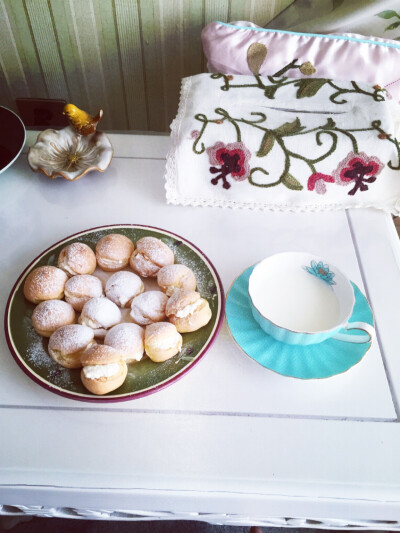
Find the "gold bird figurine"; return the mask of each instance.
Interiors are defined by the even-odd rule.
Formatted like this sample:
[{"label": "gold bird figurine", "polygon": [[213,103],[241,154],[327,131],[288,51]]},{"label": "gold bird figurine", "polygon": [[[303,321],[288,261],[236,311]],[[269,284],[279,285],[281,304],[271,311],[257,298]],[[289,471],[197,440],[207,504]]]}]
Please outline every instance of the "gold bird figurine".
[{"label": "gold bird figurine", "polygon": [[66,104],[62,113],[67,116],[71,124],[81,135],[86,136],[91,134],[96,131],[97,124],[103,116],[103,110],[100,109],[98,113],[93,117],[86,112],[80,109],[72,104]]}]

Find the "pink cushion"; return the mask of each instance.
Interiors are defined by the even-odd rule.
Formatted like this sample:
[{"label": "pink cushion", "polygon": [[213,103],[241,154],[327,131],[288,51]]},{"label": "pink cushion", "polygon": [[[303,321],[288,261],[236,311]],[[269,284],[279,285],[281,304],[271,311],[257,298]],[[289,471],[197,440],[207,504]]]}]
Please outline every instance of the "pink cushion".
[{"label": "pink cushion", "polygon": [[342,80],[366,82],[372,85],[377,84],[385,88],[392,97],[400,102],[400,44],[396,41],[374,37],[365,37],[354,34],[332,35],[320,35],[265,29],[248,22],[241,22],[230,24],[219,22],[214,22],[207,25],[202,32],[203,49],[208,61],[209,72],[219,72],[225,74],[254,74],[254,66],[251,71],[248,62],[248,49],[254,42],[266,46],[267,52],[265,59],[261,55],[259,70],[260,75],[269,76],[276,74],[296,58],[295,67],[287,70],[284,75],[297,78],[310,76],[318,78],[332,78]]}]

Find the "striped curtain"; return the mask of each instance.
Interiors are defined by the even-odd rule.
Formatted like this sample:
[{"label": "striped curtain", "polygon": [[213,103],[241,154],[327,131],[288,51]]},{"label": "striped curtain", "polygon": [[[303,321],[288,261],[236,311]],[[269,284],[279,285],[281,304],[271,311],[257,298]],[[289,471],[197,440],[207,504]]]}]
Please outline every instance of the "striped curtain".
[{"label": "striped curtain", "polygon": [[15,98],[39,98],[64,99],[91,113],[104,109],[101,129],[114,130],[167,131],[176,112],[181,78],[205,71],[205,62],[201,47],[200,34],[204,25],[211,21],[249,20],[263,26],[294,0],[8,0],[0,0],[0,104],[16,111]]}]

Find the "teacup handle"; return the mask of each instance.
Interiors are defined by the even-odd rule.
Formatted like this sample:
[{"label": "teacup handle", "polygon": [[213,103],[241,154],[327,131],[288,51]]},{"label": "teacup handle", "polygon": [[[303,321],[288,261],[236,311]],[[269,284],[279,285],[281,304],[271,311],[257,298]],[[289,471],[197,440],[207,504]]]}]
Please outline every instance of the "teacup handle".
[{"label": "teacup handle", "polygon": [[345,333],[341,333],[335,334],[332,338],[337,340],[354,343],[362,344],[371,342],[375,336],[375,331],[373,327],[369,324],[362,322],[350,322],[343,326],[343,329],[350,331],[353,330],[361,330],[365,332],[365,335],[350,335]]}]

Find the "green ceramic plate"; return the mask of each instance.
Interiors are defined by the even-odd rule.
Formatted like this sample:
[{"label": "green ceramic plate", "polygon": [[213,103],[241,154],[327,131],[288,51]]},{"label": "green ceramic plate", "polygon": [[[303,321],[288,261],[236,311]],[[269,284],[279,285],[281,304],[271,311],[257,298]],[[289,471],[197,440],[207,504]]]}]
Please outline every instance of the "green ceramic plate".
[{"label": "green ceramic plate", "polygon": [[[5,313],[5,329],[7,341],[12,354],[18,364],[27,375],[37,383],[56,394],[81,401],[108,402],[129,400],[153,393],[171,384],[181,377],[197,363],[216,338],[223,321],[224,295],[220,279],[214,267],[203,253],[195,246],[188,241],[170,232],[152,227],[136,225],[114,225],[91,229],[68,237],[47,249],[26,268],[19,278],[10,294]],[[23,286],[26,277],[34,268],[44,265],[57,265],[58,255],[63,247],[73,242],[83,242],[93,249],[100,238],[109,233],[121,233],[135,242],[142,237],[151,236],[161,239],[174,251],[175,262],[183,264],[192,269],[196,276],[199,293],[209,301],[212,312],[212,319],[207,325],[195,332],[183,334],[183,344],[181,352],[166,362],[156,364],[146,357],[140,362],[128,365],[128,377],[120,388],[104,396],[95,396],[85,389],[80,381],[80,369],[67,369],[60,366],[49,357],[46,351],[48,341],[36,333],[32,325],[31,316],[35,306],[24,299]]]}]

